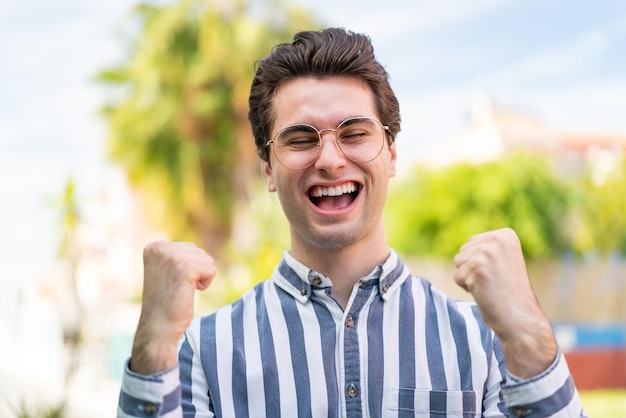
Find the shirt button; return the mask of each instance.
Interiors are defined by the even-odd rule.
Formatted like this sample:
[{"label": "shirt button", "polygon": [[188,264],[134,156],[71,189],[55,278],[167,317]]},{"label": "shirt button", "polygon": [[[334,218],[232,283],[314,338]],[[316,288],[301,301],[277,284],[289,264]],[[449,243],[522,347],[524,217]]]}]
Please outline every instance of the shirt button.
[{"label": "shirt button", "polygon": [[350,329],[354,327],[355,323],[351,316],[346,319],[346,327]]},{"label": "shirt button", "polygon": [[315,286],[320,286],[322,282],[322,281],[321,277],[317,276],[315,276],[312,281],[312,284]]},{"label": "shirt button", "polygon": [[307,289],[306,287],[302,287],[300,290],[301,295],[304,296],[307,294]]},{"label": "shirt button", "polygon": [[385,283],[382,287],[383,294],[384,292],[385,294],[388,290],[388,285],[386,284]]},{"label": "shirt button", "polygon": [[157,409],[155,404],[151,403],[146,403],[142,405],[141,405],[140,409],[142,409],[144,414],[147,416],[151,416],[155,415]]},{"label": "shirt button", "polygon": [[347,388],[347,395],[351,398],[356,398],[358,395],[358,389],[355,384],[350,384]]}]

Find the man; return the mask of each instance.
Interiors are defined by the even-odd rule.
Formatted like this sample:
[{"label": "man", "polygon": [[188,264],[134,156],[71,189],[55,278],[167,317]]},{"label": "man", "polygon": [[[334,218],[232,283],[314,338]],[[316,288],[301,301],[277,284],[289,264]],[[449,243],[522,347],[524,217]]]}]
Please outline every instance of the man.
[{"label": "man", "polygon": [[473,295],[476,304],[451,300],[420,278],[413,276],[386,241],[383,213],[389,179],[395,175],[397,154],[395,138],[400,129],[399,106],[384,69],[376,60],[368,37],[339,29],[296,33],[293,43],[279,45],[259,64],[251,87],[249,116],[269,192],[276,192],[290,225],[291,246],[269,280],[262,282],[236,302],[211,315],[192,321],[194,291],[206,289],[217,272],[212,258],[193,244],[160,241],[147,246],[144,253],[144,290],[142,311],[122,388],[118,416],[210,417],[215,416],[287,417],[506,416],[583,416],[581,404],[565,361],[556,344],[551,328],[531,289],[518,238],[511,229],[491,231],[470,238],[454,259],[457,269],[453,280]]}]

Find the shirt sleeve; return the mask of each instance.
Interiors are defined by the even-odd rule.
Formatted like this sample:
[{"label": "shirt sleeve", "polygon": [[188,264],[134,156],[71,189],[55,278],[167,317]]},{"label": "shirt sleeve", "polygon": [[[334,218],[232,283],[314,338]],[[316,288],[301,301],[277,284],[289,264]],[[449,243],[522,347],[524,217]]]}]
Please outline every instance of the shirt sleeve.
[{"label": "shirt sleeve", "polygon": [[506,406],[514,417],[525,417],[529,418],[536,417],[587,417],[582,408],[582,404],[563,354],[560,350],[554,361],[547,370],[537,376],[527,379],[520,378],[507,371],[505,382],[502,387],[502,393]]},{"label": "shirt sleeve", "polygon": [[124,372],[118,405],[117,418],[131,418],[165,417],[169,418],[182,417],[181,400],[181,390],[178,367],[173,368],[156,374],[145,376],[132,372],[129,367],[129,362],[127,360]]},{"label": "shirt sleeve", "polygon": [[198,418],[213,418],[214,416],[206,378],[199,355],[198,343],[200,332],[200,320],[194,320],[187,331],[181,338],[178,349],[178,362],[176,367],[159,373],[145,376],[134,373],[129,369],[130,359],[126,364],[120,394],[117,417],[124,418],[162,417],[167,418],[193,417]]}]

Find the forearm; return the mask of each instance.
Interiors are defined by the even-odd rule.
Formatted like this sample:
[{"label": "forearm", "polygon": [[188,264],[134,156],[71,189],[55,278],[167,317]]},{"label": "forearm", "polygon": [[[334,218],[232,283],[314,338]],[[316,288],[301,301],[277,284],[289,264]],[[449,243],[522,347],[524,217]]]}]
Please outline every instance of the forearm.
[{"label": "forearm", "polygon": [[551,326],[547,320],[530,324],[527,329],[520,330],[512,335],[500,339],[507,366],[508,371],[512,374],[522,379],[527,379],[540,374],[546,370],[554,361],[557,355],[558,349]]}]

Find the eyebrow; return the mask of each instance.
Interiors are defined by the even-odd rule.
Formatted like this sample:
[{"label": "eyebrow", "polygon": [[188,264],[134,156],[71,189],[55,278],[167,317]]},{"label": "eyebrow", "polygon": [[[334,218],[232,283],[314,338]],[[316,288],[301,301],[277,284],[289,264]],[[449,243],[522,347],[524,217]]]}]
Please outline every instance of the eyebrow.
[{"label": "eyebrow", "polygon": [[[352,115],[354,116],[349,116],[336,122],[335,127],[331,129],[333,129],[346,122],[357,120],[367,119],[371,120],[377,118],[372,116],[358,115]],[[326,127],[319,128],[316,124],[305,122],[298,122],[287,126],[283,128],[283,131],[287,131],[290,128],[302,128],[303,126],[307,127],[312,127],[318,130],[330,129]]]},{"label": "eyebrow", "polygon": [[285,134],[289,134],[295,132],[300,132],[304,131],[313,133],[316,132],[317,127],[316,129],[311,125],[303,123],[299,124],[297,124],[288,126],[282,129],[281,130],[281,131],[277,134],[281,136]]},{"label": "eyebrow", "polygon": [[354,116],[356,117],[351,117],[344,120],[345,121],[339,122],[345,126],[349,126],[354,123],[361,122],[361,123],[365,122],[369,125],[371,126],[375,126],[376,124],[372,118],[364,116]]}]

